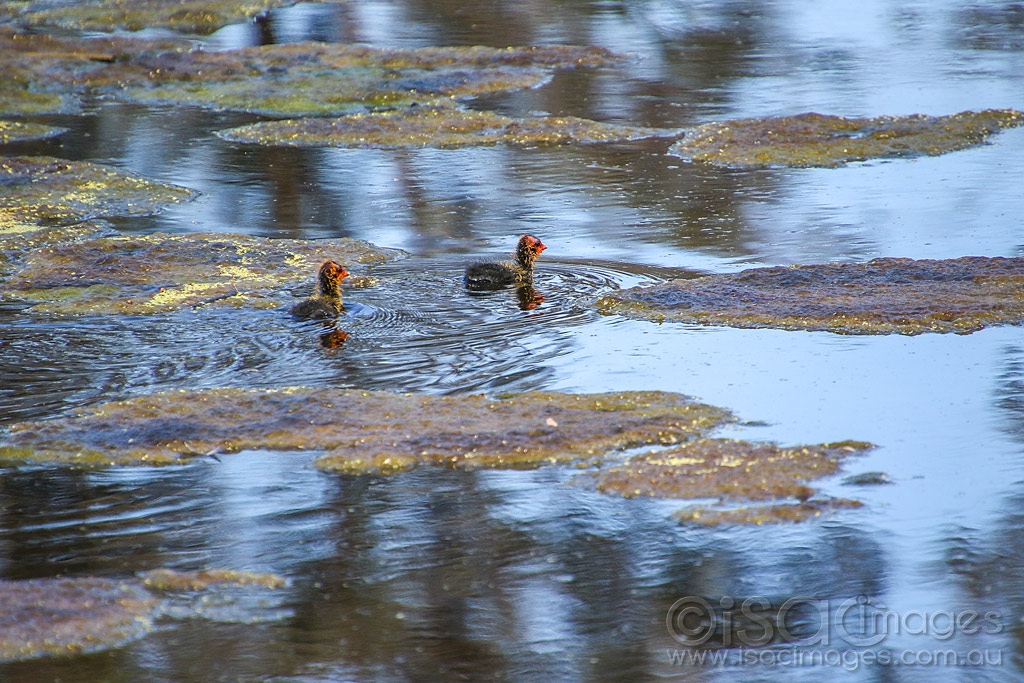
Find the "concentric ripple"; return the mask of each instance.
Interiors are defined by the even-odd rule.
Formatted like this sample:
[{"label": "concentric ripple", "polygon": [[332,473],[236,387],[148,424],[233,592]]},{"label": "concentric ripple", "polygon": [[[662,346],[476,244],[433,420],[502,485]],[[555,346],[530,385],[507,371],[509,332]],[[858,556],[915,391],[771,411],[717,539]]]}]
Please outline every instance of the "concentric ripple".
[{"label": "concentric ripple", "polygon": [[337,324],[349,334],[344,354],[336,358],[348,371],[346,384],[365,388],[453,393],[476,391],[521,391],[541,387],[554,369],[554,360],[572,350],[570,329],[594,318],[588,302],[604,291],[656,280],[649,276],[626,272],[609,265],[598,266],[569,263],[546,263],[537,273],[533,289],[511,289],[482,293],[466,291],[462,283],[462,262],[412,259],[379,267],[374,274],[382,280],[378,288],[350,293],[347,298],[373,308],[373,316],[349,315]]},{"label": "concentric ripple", "polygon": [[280,292],[282,307],[270,310],[200,308],[160,316],[130,317],[57,317],[12,310],[2,312],[7,323],[0,330],[0,424],[63,413],[75,406],[173,388],[252,387],[303,385],[448,393],[526,390],[541,387],[557,366],[557,358],[573,350],[570,330],[594,318],[589,301],[607,291],[661,279],[634,266],[627,270],[614,264],[543,262],[532,290],[512,289],[483,293],[467,293],[462,284],[462,260],[411,259],[375,268],[376,288],[347,290],[345,314],[336,321],[295,321],[286,314],[290,292]]}]

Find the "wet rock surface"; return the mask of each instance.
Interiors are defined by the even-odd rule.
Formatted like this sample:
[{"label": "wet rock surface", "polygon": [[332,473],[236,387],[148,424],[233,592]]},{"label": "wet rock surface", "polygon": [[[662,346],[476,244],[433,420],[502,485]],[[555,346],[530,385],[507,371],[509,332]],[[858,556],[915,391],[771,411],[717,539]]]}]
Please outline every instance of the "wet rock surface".
[{"label": "wet rock surface", "polygon": [[[208,305],[245,306],[275,308],[288,302],[271,297],[287,285],[312,287],[313,276],[323,260],[334,259],[345,264],[371,265],[401,257],[403,252],[348,238],[318,241],[264,238],[216,233],[193,233],[178,235],[158,234],[91,236],[14,253],[9,277],[0,283],[0,297],[32,303],[33,311],[72,314],[151,314]],[[351,278],[355,287],[372,285],[372,279],[362,276]]]},{"label": "wet rock surface", "polygon": [[191,106],[275,116],[327,116],[373,109],[425,104],[535,87],[547,81],[556,70],[610,66],[623,62],[623,57],[601,48],[562,46],[500,48],[470,47],[441,47],[390,49],[311,42],[243,48],[216,52],[196,50],[186,41],[169,39],[151,40],[124,37],[66,38],[20,33],[0,27],[0,66],[9,76],[0,89],[0,114],[76,113],[84,96],[99,95],[122,101],[164,105]]},{"label": "wet rock surface", "polygon": [[939,155],[985,143],[989,136],[1004,129],[1024,125],[1024,113],[1013,110],[986,110],[979,112],[968,111],[948,116],[911,115],[907,116],[880,116],[872,118],[851,118],[813,113],[784,117],[754,118],[704,124],[693,129],[669,151],[688,160],[737,168],[782,167],[836,167],[852,162],[876,159]]},{"label": "wet rock surface", "polygon": [[[0,662],[33,659],[46,656],[68,656],[102,651],[121,646],[144,637],[153,629],[158,618],[169,614],[183,619],[202,616],[202,611],[191,609],[166,597],[170,591],[193,593],[200,591],[219,591],[231,587],[271,589],[285,587],[286,581],[277,575],[227,570],[215,570],[200,572],[179,572],[168,568],[141,572],[136,578],[120,579],[95,577],[47,578],[24,580],[0,580]],[[222,592],[217,599],[224,605],[217,615],[223,618],[231,612],[227,605],[231,598]],[[240,610],[236,616],[245,620]]]},{"label": "wet rock surface", "polygon": [[228,24],[250,20],[273,8],[294,4],[294,0],[135,0],[129,3],[118,0],[88,0],[71,4],[43,0],[22,3],[16,18],[19,23],[36,26],[48,26],[89,31],[136,31],[161,27],[186,33],[205,34],[210,33]]},{"label": "wet rock surface", "polygon": [[480,396],[442,397],[296,387],[271,390],[224,389],[160,393],[80,410],[73,417],[16,424],[0,447],[0,460],[91,466],[174,463],[199,455],[248,449],[324,451],[314,463],[323,470],[354,473],[398,471],[424,465],[442,465],[461,468],[492,467],[524,467],[595,460],[612,450],[651,443],[672,443],[690,438],[734,418],[726,411],[696,402],[682,395],[659,392],[632,392],[584,395],[530,392],[498,400]]},{"label": "wet rock surface", "polygon": [[384,148],[427,147],[447,148],[504,144],[522,146],[616,142],[674,135],[676,131],[605,124],[573,117],[542,117],[517,119],[489,112],[467,111],[451,108],[433,108],[419,107],[411,110],[353,115],[343,118],[290,120],[259,123],[218,132],[219,136],[230,141],[273,146]]},{"label": "wet rock surface", "polygon": [[28,231],[50,226],[68,226],[92,219],[116,216],[136,216],[152,214],[169,204],[191,201],[199,194],[187,188],[153,181],[98,164],[45,157],[16,156],[0,158],[0,236],[7,233]]},{"label": "wet rock surface", "polygon": [[679,322],[737,327],[827,331],[845,334],[898,334],[913,335],[930,332],[967,334],[994,325],[1018,325],[1024,322],[1024,258],[965,257],[945,260],[875,259],[866,263],[838,263],[752,269],[733,274],[714,275],[624,290],[606,295],[597,302],[598,311],[661,322]]}]

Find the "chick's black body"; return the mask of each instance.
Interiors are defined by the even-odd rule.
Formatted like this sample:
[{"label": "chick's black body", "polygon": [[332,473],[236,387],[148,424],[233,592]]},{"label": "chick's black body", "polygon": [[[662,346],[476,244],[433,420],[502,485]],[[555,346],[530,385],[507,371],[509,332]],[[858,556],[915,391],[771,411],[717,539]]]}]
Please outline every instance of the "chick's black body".
[{"label": "chick's black body", "polygon": [[464,281],[467,289],[475,291],[484,291],[501,289],[510,286],[520,286],[532,284],[535,261],[546,247],[539,238],[529,235],[522,235],[519,240],[513,261],[501,262],[487,262],[472,264],[466,270]]},{"label": "chick's black body", "polygon": [[333,261],[326,261],[321,266],[318,272],[315,291],[312,296],[294,305],[290,310],[291,315],[297,318],[310,319],[335,318],[344,310],[341,293],[341,283],[344,277],[350,275],[346,269]]}]

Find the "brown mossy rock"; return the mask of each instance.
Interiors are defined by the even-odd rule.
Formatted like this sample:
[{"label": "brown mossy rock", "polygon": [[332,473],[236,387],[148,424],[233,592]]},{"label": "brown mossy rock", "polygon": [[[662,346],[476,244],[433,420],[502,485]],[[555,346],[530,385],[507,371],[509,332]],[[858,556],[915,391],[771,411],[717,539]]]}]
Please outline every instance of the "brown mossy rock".
[{"label": "brown mossy rock", "polygon": [[535,87],[547,81],[556,70],[610,66],[623,62],[623,57],[597,47],[551,46],[506,48],[454,47],[391,49],[308,42],[217,51],[195,50],[188,42],[117,37],[74,39],[16,33],[0,27],[0,66],[6,77],[0,84],[0,114],[73,113],[80,110],[82,97],[90,94],[145,104],[186,105],[283,117],[337,115],[366,110],[420,104],[442,104],[486,94]]},{"label": "brown mossy rock", "polygon": [[52,655],[73,655],[114,648],[143,637],[151,630],[161,601],[137,583],[101,578],[77,578],[36,579],[24,581],[0,581],[0,661],[13,661]]},{"label": "brown mossy rock", "polygon": [[32,26],[53,26],[71,30],[104,32],[129,31],[157,28],[166,28],[190,34],[209,34],[226,25],[247,21],[274,8],[293,5],[298,0],[133,0],[129,3],[122,0],[78,0],[73,3],[55,3],[49,0],[30,0],[21,4],[20,10],[13,18],[20,24]]},{"label": "brown mossy rock", "polygon": [[360,240],[345,238],[318,241],[268,238],[220,233],[192,233],[181,235],[155,233],[96,236],[45,245],[19,253],[7,278],[0,282],[0,297],[33,303],[33,311],[66,314],[106,314],[145,315],[209,305],[276,307],[281,303],[267,297],[284,285],[312,284],[318,266],[328,258],[345,265],[378,263],[404,256],[400,250],[382,248]]},{"label": "brown mossy rock", "polygon": [[374,113],[357,114],[338,118],[314,118],[263,122],[221,131],[217,135],[230,141],[271,146],[381,148],[427,147],[450,148],[504,144],[518,146],[529,146],[618,142],[673,135],[676,131],[608,124],[572,117],[513,118],[490,112],[461,110],[450,107],[417,107],[411,109]]},{"label": "brown mossy rock", "polygon": [[167,205],[191,200],[199,194],[187,188],[152,181],[99,164],[46,157],[0,157],[0,235],[35,230],[49,226],[65,226],[104,217],[150,215]]},{"label": "brown mossy rock", "polygon": [[121,36],[88,38],[64,38],[36,32],[21,32],[9,26],[0,26],[0,69],[5,76],[0,81],[0,115],[76,114],[81,112],[82,97],[95,86],[106,85],[114,95],[118,75],[124,76],[126,84],[143,77],[143,62],[152,55],[191,49],[187,40],[145,39]]},{"label": "brown mossy rock", "polygon": [[278,575],[228,570],[213,570],[202,572],[178,572],[167,568],[142,573],[138,578],[116,579],[89,577],[0,580],[0,662],[28,660],[48,656],[69,656],[108,650],[142,638],[151,631],[157,618],[172,613],[180,618],[204,616],[193,606],[168,608],[170,604],[161,594],[172,591],[201,591],[226,586],[241,586],[269,589],[285,586],[287,581]]},{"label": "brown mossy rock", "polygon": [[596,475],[596,486],[599,491],[628,497],[643,496],[689,499],[712,498],[749,501],[791,498],[806,500],[815,493],[806,483],[836,473],[845,458],[872,448],[871,444],[849,441],[808,446],[784,447],[768,443],[754,443],[736,440],[706,438],[683,443],[670,449],[634,456],[623,464],[600,470]]},{"label": "brown mossy rock", "polygon": [[581,395],[534,391],[496,400],[480,395],[454,397],[403,395],[380,392],[298,387],[279,389],[223,389],[159,393],[81,409],[71,417],[14,424],[0,447],[0,461],[90,466],[168,464],[206,453],[253,449],[322,451],[315,464],[323,470],[356,473],[397,471],[427,464],[464,468],[489,467],[534,467],[551,463],[592,461],[612,450],[647,444],[669,444],[690,439],[734,418],[727,411],[698,403],[683,395],[659,392],[629,392]]},{"label": "brown mossy rock", "polygon": [[390,49],[315,43],[300,43],[246,48],[225,52],[171,51],[143,60],[136,66],[156,70],[157,76],[143,78],[137,69],[125,74],[112,69],[92,81],[95,87],[107,87],[126,82],[117,96],[133,101],[156,104],[183,104],[277,116],[324,116],[376,108],[448,102],[493,93],[519,90],[539,86],[548,80],[555,69],[616,64],[623,58],[600,48],[561,46],[514,48],[454,47]]},{"label": "brown mossy rock", "polygon": [[184,572],[166,568],[144,571],[138,575],[146,589],[152,591],[196,591],[218,586],[252,586],[270,589],[282,588],[288,585],[288,580],[278,574],[220,569],[214,569],[192,572]]},{"label": "brown mossy rock", "polygon": [[910,115],[855,118],[809,113],[786,117],[754,118],[709,123],[691,129],[684,138],[672,146],[669,152],[688,160],[738,168],[751,168],[781,166],[800,167],[836,167],[851,162],[882,158],[934,156],[983,144],[989,136],[1004,129],[1024,125],[1024,113],[1013,110],[986,110],[981,112],[967,111],[947,116]]},{"label": "brown mossy rock", "polygon": [[0,145],[5,145],[17,143],[43,140],[59,136],[69,129],[30,122],[0,120]]},{"label": "brown mossy rock", "polygon": [[1024,258],[966,257],[943,260],[916,260],[884,257],[865,263],[840,263],[749,269],[739,273],[707,276],[612,292],[596,302],[599,312],[662,322],[679,322],[747,328],[774,328],[792,330],[819,330],[845,334],[898,334],[913,335],[929,332],[967,334],[993,325],[1020,325],[1024,320]]},{"label": "brown mossy rock", "polygon": [[684,524],[698,526],[716,527],[733,525],[756,526],[801,523],[817,519],[842,510],[857,509],[864,505],[859,501],[847,499],[826,498],[805,501],[800,503],[778,504],[722,509],[702,507],[685,508],[674,514],[675,519]]},{"label": "brown mossy rock", "polygon": [[23,266],[22,259],[27,253],[41,248],[59,245],[93,236],[97,236],[109,231],[109,226],[98,222],[87,221],[66,227],[50,227],[7,232],[0,231],[0,292],[4,291],[3,278]]}]

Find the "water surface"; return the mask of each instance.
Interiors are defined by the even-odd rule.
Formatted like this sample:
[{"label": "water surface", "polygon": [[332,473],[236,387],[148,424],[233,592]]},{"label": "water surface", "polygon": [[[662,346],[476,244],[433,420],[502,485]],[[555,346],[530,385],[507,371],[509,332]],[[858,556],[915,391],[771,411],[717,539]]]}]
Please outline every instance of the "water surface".
[{"label": "water surface", "polygon": [[[868,162],[837,169],[730,170],[691,164],[665,154],[669,140],[589,147],[434,150],[270,150],[224,143],[212,132],[255,119],[240,115],[95,102],[83,117],[45,117],[73,130],[60,140],[16,150],[101,162],[202,191],[202,198],[150,218],[114,221],[124,231],[218,231],[291,238],[355,237],[411,252],[408,259],[374,268],[380,287],[350,292],[344,347],[323,348],[320,325],[293,322],[279,311],[198,310],[141,318],[64,318],[0,308],[0,422],[63,415],[76,406],[177,387],[312,385],[450,394],[547,389],[586,392],[649,389],[683,392],[750,420],[721,434],[791,444],[860,438],[880,445],[846,472],[886,471],[894,485],[854,488],[829,479],[825,491],[866,503],[818,523],[782,527],[695,529],[671,521],[676,502],[613,499],[569,484],[572,469],[464,472],[424,470],[384,478],[320,474],[304,454],[244,452],[173,468],[79,472],[33,467],[0,472],[0,577],[121,576],[158,566],[274,571],[289,577],[288,617],[257,623],[169,622],[140,642],[103,654],[0,666],[0,679],[15,681],[649,680],[1018,680],[1023,673],[1020,624],[1024,608],[1024,332],[1000,327],[965,336],[877,337],[664,325],[599,316],[587,304],[603,292],[693,272],[729,272],[752,266],[901,257],[1015,256],[1024,250],[1024,129],[1006,131],[982,147],[933,158]],[[211,49],[310,39],[388,46],[594,44],[639,56],[623,68],[561,73],[542,88],[472,103],[511,115],[572,115],[631,125],[683,127],[727,118],[817,113],[866,116],[1024,107],[1024,38],[1019,7],[1003,3],[596,2],[482,3],[404,1],[294,6],[253,25],[227,27],[210,38]],[[784,599],[803,596],[837,605],[864,595],[899,615],[997,613],[997,633],[892,632],[869,649],[836,640],[814,646],[819,662],[784,664],[782,645],[742,665],[699,668],[672,658],[682,649],[665,624],[672,605],[687,596]],[[461,268],[473,258],[506,253],[524,231],[548,244],[535,284],[546,301],[525,311],[510,292],[474,297],[461,289]],[[984,667],[953,667],[917,656],[940,650],[987,655]],[[861,655],[888,650],[913,660],[901,666],[872,665]]]}]

